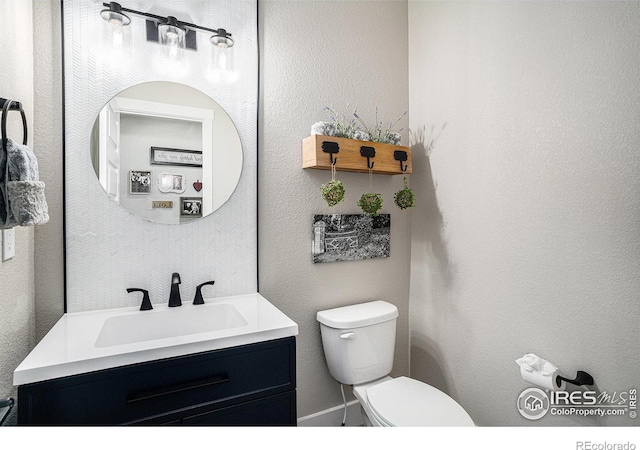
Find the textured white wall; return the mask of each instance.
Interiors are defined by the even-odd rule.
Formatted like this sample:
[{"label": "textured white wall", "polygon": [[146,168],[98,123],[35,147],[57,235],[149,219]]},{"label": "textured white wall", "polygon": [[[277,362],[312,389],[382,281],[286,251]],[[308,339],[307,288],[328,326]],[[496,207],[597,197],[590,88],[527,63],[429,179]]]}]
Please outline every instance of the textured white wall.
[{"label": "textured white wall", "polygon": [[34,85],[34,112],[33,145],[37,152],[41,180],[45,182],[48,208],[50,220],[45,226],[35,227],[35,272],[36,340],[40,340],[64,313],[64,274],[63,205],[62,110],[62,69],[61,20],[60,1],[33,1],[34,42],[33,55]]},{"label": "textured white wall", "polygon": [[[216,280],[215,296],[234,295],[256,291],[257,275],[256,213],[257,47],[257,17],[255,0],[240,1],[220,0],[209,2],[182,0],[158,2],[146,0],[130,1],[126,7],[161,15],[170,15],[205,26],[226,28],[235,38],[236,79],[232,82],[218,80],[209,73],[210,44],[207,35],[199,32],[198,52],[186,51],[186,71],[168,70],[159,57],[160,45],[146,42],[143,19],[133,18],[131,26],[133,54],[129,60],[109,54],[110,45],[102,40],[102,0],[68,0],[64,2],[65,42],[66,179],[67,311],[72,312],[134,305],[137,300],[125,293],[128,287],[148,288],[153,304],[168,301],[171,272],[180,272],[182,281],[181,290],[185,302],[193,298],[196,285],[211,278]],[[92,125],[99,111],[110,98],[125,88],[146,81],[175,81],[196,88],[213,98],[225,109],[237,127],[243,145],[244,163],[239,184],[229,201],[214,214],[192,223],[178,226],[151,223],[133,216],[107,198],[97,180],[91,166],[88,149]]]},{"label": "textured white wall", "polygon": [[[394,375],[408,374],[409,217],[411,213],[400,211],[393,203],[393,194],[402,187],[402,177],[377,175],[373,177],[373,188],[384,195],[383,213],[391,213],[391,258],[313,265],[311,254],[312,216],[319,213],[362,213],[356,203],[360,196],[369,189],[368,175],[338,172],[336,177],[343,181],[347,191],[345,201],[333,208],[328,208],[321,195],[321,185],[331,179],[330,171],[302,170],[301,141],[308,136],[312,123],[329,118],[320,111],[326,105],[348,113],[349,102],[367,120],[374,119],[376,105],[380,108],[380,118],[390,123],[408,109],[407,4],[403,1],[259,1],[259,14],[261,54],[261,85],[259,143],[259,261],[260,291],[299,324],[297,355],[298,413],[300,417],[342,404],[339,386],[329,373],[324,358],[316,314],[319,310],[382,298],[398,306],[400,313]],[[403,120],[405,143],[408,119]],[[384,34],[394,39],[380,39]]]},{"label": "textured white wall", "polygon": [[[17,397],[12,384],[13,371],[33,347],[35,337],[34,274],[34,227],[15,227],[16,245],[16,254],[13,259],[0,263],[0,341],[2,350],[0,352],[0,399],[10,396]],[[33,146],[33,122],[34,106],[33,83],[33,26],[32,22],[33,10],[31,2],[16,0],[0,1],[0,16],[6,21],[0,42],[0,59],[2,66],[0,73],[0,97],[20,101],[26,114],[29,132],[28,146]],[[10,112],[7,120],[9,137],[21,143],[23,134],[20,113]],[[35,153],[39,154],[38,149],[34,149]],[[13,421],[13,415],[9,422]]]},{"label": "textured white wall", "polygon": [[[599,389],[612,393],[637,388],[640,363],[638,340],[640,276],[640,155],[640,2],[409,2],[410,127],[416,135],[413,179],[419,201],[412,217],[411,275],[411,374],[451,393],[480,425],[637,425],[637,418],[587,418],[547,416],[536,422],[526,421],[516,410],[517,395],[529,385],[521,379],[515,359],[530,351],[555,363],[571,377],[579,369],[592,373]],[[447,126],[433,147],[431,128],[440,129],[445,122]]]}]

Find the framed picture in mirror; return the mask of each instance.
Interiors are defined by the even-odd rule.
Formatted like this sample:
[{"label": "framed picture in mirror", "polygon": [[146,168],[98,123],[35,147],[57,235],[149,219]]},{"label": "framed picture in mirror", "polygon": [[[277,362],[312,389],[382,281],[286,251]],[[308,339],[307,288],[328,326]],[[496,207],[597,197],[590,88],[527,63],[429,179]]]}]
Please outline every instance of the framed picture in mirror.
[{"label": "framed picture in mirror", "polygon": [[202,217],[202,197],[180,197],[180,216],[183,218],[197,218]]},{"label": "framed picture in mirror", "polygon": [[151,194],[151,172],[142,170],[131,170],[129,178],[129,194]]},{"label": "framed picture in mirror", "polygon": [[186,187],[185,184],[184,175],[181,174],[167,173],[164,172],[159,175],[158,181],[159,187],[160,192],[167,193],[183,193]]}]

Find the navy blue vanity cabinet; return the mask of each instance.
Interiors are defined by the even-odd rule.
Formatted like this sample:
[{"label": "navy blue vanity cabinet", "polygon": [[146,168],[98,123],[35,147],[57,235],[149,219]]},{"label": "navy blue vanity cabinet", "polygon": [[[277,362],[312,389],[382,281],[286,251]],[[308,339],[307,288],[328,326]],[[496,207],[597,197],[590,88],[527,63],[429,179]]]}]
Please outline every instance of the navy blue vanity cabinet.
[{"label": "navy blue vanity cabinet", "polygon": [[23,425],[241,425],[259,426],[278,425],[296,425],[295,337],[288,338],[131,365],[18,386],[18,424]]}]

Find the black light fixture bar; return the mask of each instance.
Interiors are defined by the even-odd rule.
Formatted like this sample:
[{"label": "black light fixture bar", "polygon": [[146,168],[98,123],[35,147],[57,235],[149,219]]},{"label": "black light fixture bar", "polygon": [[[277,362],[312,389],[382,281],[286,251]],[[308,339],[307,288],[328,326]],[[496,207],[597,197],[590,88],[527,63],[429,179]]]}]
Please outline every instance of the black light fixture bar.
[{"label": "black light fixture bar", "polygon": [[[158,42],[158,34],[157,25],[167,23],[169,18],[149,13],[139,11],[123,7],[114,1],[109,3],[103,3],[103,6],[113,10],[115,6],[117,11],[134,15],[144,18],[147,22],[146,27],[148,41]],[[228,33],[223,29],[213,29],[182,21],[175,18],[177,25],[186,30],[185,40],[186,40],[186,48],[197,49],[196,38],[195,31],[205,31],[214,35],[221,35],[231,37],[232,33]]]},{"label": "black light fixture bar", "polygon": [[[147,19],[150,19],[155,22],[166,23],[167,21],[167,17],[160,16],[131,9],[125,8],[119,5],[122,12],[130,13]],[[213,29],[182,21],[178,20],[179,25],[184,28],[196,30],[201,30],[209,32],[215,34],[219,32],[219,29]],[[112,5],[109,3],[103,3],[103,7],[104,6],[108,8]],[[230,37],[231,35],[229,32],[228,34]]]}]

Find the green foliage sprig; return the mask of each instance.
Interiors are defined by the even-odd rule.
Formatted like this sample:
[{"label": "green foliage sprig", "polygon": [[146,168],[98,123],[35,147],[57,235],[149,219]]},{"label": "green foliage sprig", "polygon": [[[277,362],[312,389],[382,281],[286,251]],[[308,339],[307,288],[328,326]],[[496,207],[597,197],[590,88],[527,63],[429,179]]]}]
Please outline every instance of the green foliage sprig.
[{"label": "green foliage sprig", "polygon": [[365,132],[369,134],[371,141],[396,145],[400,144],[401,140],[400,132],[404,129],[402,128],[396,131],[394,131],[395,126],[406,116],[407,112],[406,110],[395,122],[390,123],[388,127],[384,126],[382,121],[378,119],[378,107],[376,107],[376,114],[375,124],[372,126],[368,126],[358,115],[356,111],[354,111],[354,116],[362,126]]},{"label": "green foliage sprig", "polygon": [[360,208],[366,213],[370,214],[374,216],[378,216],[378,213],[382,207],[383,203],[383,199],[381,194],[375,193],[364,193],[361,197],[357,203]]},{"label": "green foliage sprig", "polygon": [[365,140],[382,143],[397,145],[401,144],[401,131],[404,129],[395,130],[395,128],[402,119],[409,113],[406,111],[395,121],[386,126],[383,123],[378,117],[378,107],[376,107],[375,114],[375,123],[370,127],[358,114],[355,108],[352,114],[339,113],[332,107],[327,106],[322,109],[329,114],[331,121],[335,127],[335,132],[334,136],[360,140]]},{"label": "green foliage sprig", "polygon": [[[348,138],[352,138],[357,130],[356,121],[354,117],[350,117],[350,118],[343,113],[339,114],[331,107],[324,107],[323,110],[329,113],[332,122],[335,126],[335,132],[334,136]],[[355,115],[355,109],[353,114]],[[347,109],[349,106],[347,104]]]},{"label": "green foliage sprig", "polygon": [[345,190],[344,186],[342,182],[335,179],[323,185],[322,186],[323,197],[329,206],[334,206],[341,202],[344,198],[345,194]]},{"label": "green foliage sprig", "polygon": [[394,201],[397,206],[402,210],[415,206],[415,196],[413,192],[407,185],[407,179],[408,178],[404,177],[404,188],[396,193],[394,197]]}]

